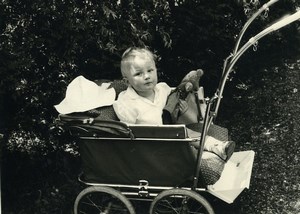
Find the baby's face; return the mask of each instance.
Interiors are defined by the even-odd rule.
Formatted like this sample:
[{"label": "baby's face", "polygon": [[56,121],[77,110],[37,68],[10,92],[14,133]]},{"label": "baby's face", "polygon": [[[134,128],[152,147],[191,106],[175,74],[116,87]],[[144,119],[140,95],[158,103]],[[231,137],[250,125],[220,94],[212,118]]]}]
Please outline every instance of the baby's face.
[{"label": "baby's face", "polygon": [[126,73],[126,78],[131,86],[135,89],[138,94],[153,91],[154,88],[157,83],[157,70],[155,64],[155,62],[149,58],[145,56],[136,56],[130,68]]}]

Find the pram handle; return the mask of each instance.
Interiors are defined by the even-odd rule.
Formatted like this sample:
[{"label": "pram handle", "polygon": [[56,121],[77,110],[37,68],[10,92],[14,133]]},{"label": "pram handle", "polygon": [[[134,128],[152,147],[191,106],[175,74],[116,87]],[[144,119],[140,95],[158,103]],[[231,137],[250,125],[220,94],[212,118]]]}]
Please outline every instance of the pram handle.
[{"label": "pram handle", "polygon": [[[268,27],[259,33],[249,39],[247,43],[245,43],[238,51],[237,49],[239,45],[240,40],[239,39],[235,47],[234,54],[232,54],[225,60],[224,68],[220,82],[215,95],[211,98],[206,99],[207,104],[206,113],[204,118],[203,127],[201,133],[202,133],[200,141],[201,149],[198,150],[197,160],[199,160],[194,177],[193,187],[195,189],[198,178],[200,172],[199,168],[204,144],[206,135],[209,128],[213,120],[217,116],[218,110],[222,97],[224,88],[229,75],[233,67],[238,60],[248,48],[255,44],[262,38],[270,33],[279,29],[291,23],[300,19],[300,11],[299,11],[285,18],[278,21],[274,24]],[[229,64],[227,65],[228,59],[231,59]],[[244,32],[240,33],[240,39],[241,37]],[[275,3],[277,1],[270,1],[271,3]],[[253,15],[257,17],[257,12]],[[245,31],[247,27],[243,30]]]},{"label": "pram handle", "polygon": [[[212,113],[213,117],[210,118],[209,122],[210,124],[215,117],[216,117],[222,97],[224,88],[229,75],[232,70],[233,66],[235,65],[238,60],[244,53],[250,47],[254,45],[255,46],[258,41],[260,39],[274,31],[278,30],[283,27],[290,24],[291,23],[300,19],[300,11],[298,11],[293,14],[280,20],[273,24],[254,36],[249,39],[240,49],[236,50],[225,60],[223,73],[219,83],[219,85],[215,94],[213,98],[209,99],[216,101],[215,105],[212,108]],[[231,59],[229,63],[230,64],[227,64],[227,60]],[[235,46],[238,47],[238,44]]]},{"label": "pram handle", "polygon": [[262,12],[267,10],[270,6],[279,1],[280,0],[270,0],[270,1],[266,3],[253,14],[244,25],[242,29],[239,34],[237,41],[234,48],[233,55],[238,51],[241,40],[245,32],[249,26]]}]

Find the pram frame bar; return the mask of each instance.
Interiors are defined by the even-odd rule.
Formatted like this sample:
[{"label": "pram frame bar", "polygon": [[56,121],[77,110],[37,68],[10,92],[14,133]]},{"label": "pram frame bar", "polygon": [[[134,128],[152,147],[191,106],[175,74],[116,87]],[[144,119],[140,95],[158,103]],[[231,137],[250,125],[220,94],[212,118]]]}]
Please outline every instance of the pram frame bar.
[{"label": "pram frame bar", "polygon": [[[154,186],[148,185],[148,182],[144,180],[140,180],[140,185],[131,185],[117,184],[103,183],[99,183],[87,182],[81,179],[81,176],[78,177],[79,182],[80,182],[88,186],[98,186],[116,188],[120,189],[123,195],[130,196],[135,196],[138,198],[130,198],[133,199],[140,200],[142,199],[147,200],[151,200],[155,197],[162,191],[167,190],[174,189],[174,187],[172,186]],[[188,190],[193,190],[199,192],[204,192],[208,190],[205,188],[196,188],[194,189],[190,187],[179,187],[177,188]],[[127,189],[127,191],[123,191],[121,190],[123,189]],[[132,191],[128,191],[129,189]]]},{"label": "pram frame bar", "polygon": [[[87,182],[81,179],[79,175],[78,179],[80,182],[90,186],[106,186],[118,188],[126,188],[139,189],[143,187],[147,187],[147,189],[152,190],[163,190],[172,189],[175,187],[173,186],[160,186],[142,185],[131,185],[117,184],[103,183],[99,183]],[[205,191],[208,189],[204,188],[197,188],[194,190],[199,191]],[[180,187],[180,188],[189,190],[193,189],[190,187]]]}]

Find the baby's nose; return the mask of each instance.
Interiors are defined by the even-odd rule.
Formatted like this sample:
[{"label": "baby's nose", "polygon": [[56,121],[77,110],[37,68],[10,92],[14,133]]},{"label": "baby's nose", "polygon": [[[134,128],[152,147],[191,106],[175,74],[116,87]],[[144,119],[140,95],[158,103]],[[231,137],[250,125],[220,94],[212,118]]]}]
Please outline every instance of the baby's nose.
[{"label": "baby's nose", "polygon": [[145,73],[144,76],[145,79],[149,79],[150,78],[150,74],[149,73]]}]

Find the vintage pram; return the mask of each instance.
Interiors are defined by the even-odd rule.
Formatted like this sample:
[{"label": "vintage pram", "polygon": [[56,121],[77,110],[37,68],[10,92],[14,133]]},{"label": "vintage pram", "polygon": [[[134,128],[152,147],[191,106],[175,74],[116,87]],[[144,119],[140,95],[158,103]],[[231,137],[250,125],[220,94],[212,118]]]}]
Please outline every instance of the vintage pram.
[{"label": "vintage pram", "polygon": [[[249,187],[254,157],[254,151],[245,151],[235,152],[226,164],[219,180],[214,185],[206,185],[203,181],[203,174],[200,170],[201,159],[206,135],[211,135],[222,140],[228,139],[227,129],[212,124],[217,114],[226,81],[235,63],[244,52],[261,38],[271,32],[299,19],[299,11],[296,18],[291,15],[288,23],[278,22],[250,39],[245,45],[239,48],[239,44],[245,31],[254,18],[277,1],[272,0],[260,8],[246,24],[241,32],[237,43],[232,54],[225,60],[223,72],[218,89],[212,98],[206,98],[206,108],[200,131],[203,134],[199,137],[189,137],[184,124],[164,125],[127,125],[116,120],[100,120],[88,116],[60,115],[58,119],[60,125],[70,130],[71,134],[79,138],[80,155],[82,162],[82,173],[79,177],[79,181],[88,186],[80,192],[75,200],[74,209],[74,214],[85,213],[128,213],[132,214],[136,213],[132,201],[151,201],[149,213],[165,214],[170,213],[214,213],[212,206],[201,194],[208,193],[228,203],[232,203],[243,190]],[[199,139],[201,147],[195,157],[191,148],[190,143]]]},{"label": "vintage pram", "polygon": [[[213,209],[207,200],[199,194],[204,191],[208,192],[231,204],[242,190],[249,187],[251,172],[254,156],[254,151],[236,152],[226,164],[221,177],[216,184],[208,186],[202,183],[199,175],[201,152],[196,159],[189,143],[200,139],[188,137],[185,125],[165,125],[157,126],[135,125],[129,126],[117,121],[106,121],[89,118],[60,115],[60,121],[64,123],[72,133],[80,138],[79,142],[83,173],[79,177],[79,181],[89,186],[81,191],[77,197],[74,206],[74,213],[136,213],[130,200],[151,200],[150,213],[214,213]],[[215,129],[209,129],[208,134],[226,138],[226,130],[219,127]],[[221,131],[215,135],[214,130]]]}]

